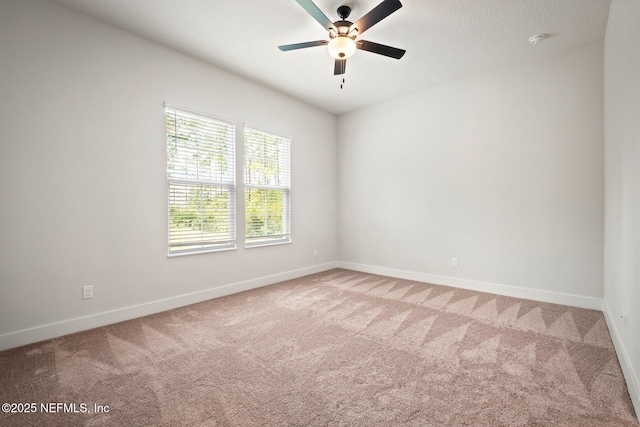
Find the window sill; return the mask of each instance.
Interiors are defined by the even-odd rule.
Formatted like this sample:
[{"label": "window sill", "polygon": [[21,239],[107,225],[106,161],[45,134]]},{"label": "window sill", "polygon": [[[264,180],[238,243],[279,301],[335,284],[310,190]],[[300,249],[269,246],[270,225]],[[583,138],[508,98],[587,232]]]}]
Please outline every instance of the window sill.
[{"label": "window sill", "polygon": [[273,246],[291,244],[292,242],[290,238],[289,240],[283,241],[263,242],[259,242],[251,244],[245,244],[245,249],[249,249],[262,247]]},{"label": "window sill", "polygon": [[167,254],[167,257],[170,258],[185,256],[202,254],[216,252],[220,252],[233,251],[237,249],[237,246],[233,245],[235,246],[230,247],[214,248],[202,250],[171,253]]}]

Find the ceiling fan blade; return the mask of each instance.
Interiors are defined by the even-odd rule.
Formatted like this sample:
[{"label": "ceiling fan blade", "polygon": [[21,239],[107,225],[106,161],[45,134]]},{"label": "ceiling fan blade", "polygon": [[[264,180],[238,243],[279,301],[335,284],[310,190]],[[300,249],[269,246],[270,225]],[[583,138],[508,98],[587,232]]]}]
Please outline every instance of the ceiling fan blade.
[{"label": "ceiling fan blade", "polygon": [[368,13],[353,24],[350,28],[350,30],[357,29],[359,34],[363,33],[368,29],[403,6],[399,0],[385,0]]},{"label": "ceiling fan blade", "polygon": [[324,27],[327,31],[332,28],[337,31],[337,30],[333,24],[325,14],[310,0],[296,0],[296,2],[302,6],[312,17]]},{"label": "ceiling fan blade", "polygon": [[400,59],[406,52],[406,50],[396,48],[389,46],[376,43],[364,40],[358,40],[357,43],[357,49],[363,50],[378,54],[397,59]]},{"label": "ceiling fan blade", "polygon": [[346,59],[335,59],[334,71],[334,75],[340,75],[345,74],[346,70]]},{"label": "ceiling fan blade", "polygon": [[277,47],[282,51],[287,51],[305,48],[326,45],[330,42],[323,40],[317,40],[319,41],[315,41],[299,43],[285,45],[279,46]]}]

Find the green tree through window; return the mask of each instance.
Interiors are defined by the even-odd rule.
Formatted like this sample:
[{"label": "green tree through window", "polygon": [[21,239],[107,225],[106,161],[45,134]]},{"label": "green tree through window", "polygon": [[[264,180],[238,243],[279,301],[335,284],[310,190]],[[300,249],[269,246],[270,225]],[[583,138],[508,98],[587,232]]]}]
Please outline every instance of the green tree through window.
[{"label": "green tree through window", "polygon": [[245,236],[247,246],[264,244],[289,242],[291,238],[290,191],[290,139],[246,127],[244,128],[245,160]]},{"label": "green tree through window", "polygon": [[167,107],[166,112],[168,198],[169,210],[169,254],[176,254],[235,247],[235,125],[198,114]]}]

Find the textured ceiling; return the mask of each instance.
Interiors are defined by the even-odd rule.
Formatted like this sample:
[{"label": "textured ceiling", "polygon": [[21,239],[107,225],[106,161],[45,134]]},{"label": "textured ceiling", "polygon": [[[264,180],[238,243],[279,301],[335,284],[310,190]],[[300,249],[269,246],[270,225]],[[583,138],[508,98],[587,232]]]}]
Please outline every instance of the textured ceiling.
[{"label": "textured ceiling", "polygon": [[[333,75],[333,60],[324,46],[286,52],[277,49],[278,45],[323,39],[328,39],[325,30],[293,0],[255,1],[251,0],[54,0],[146,38],[168,46],[333,113],[338,114],[463,78],[526,59],[604,38],[610,0],[404,0],[403,7],[367,31],[365,39],[408,50],[400,61],[359,50],[347,63],[346,84],[341,91],[339,78]],[[336,8],[345,3],[353,9],[349,19],[354,22],[383,0],[315,0],[316,5],[332,20],[338,20]],[[529,36],[544,32],[548,37],[534,47],[528,42]]]}]

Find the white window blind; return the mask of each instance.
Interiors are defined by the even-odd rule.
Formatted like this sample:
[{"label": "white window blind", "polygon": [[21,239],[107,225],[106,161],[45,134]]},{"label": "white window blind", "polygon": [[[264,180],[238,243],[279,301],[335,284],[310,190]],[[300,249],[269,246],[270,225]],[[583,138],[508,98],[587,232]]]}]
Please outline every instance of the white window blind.
[{"label": "white window blind", "polygon": [[223,249],[235,248],[235,198],[236,194],[235,179],[235,124],[198,114],[167,107],[166,113],[168,199],[169,214],[168,218],[169,254],[189,253]]},{"label": "white window blind", "polygon": [[245,245],[250,246],[290,242],[291,238],[290,189],[290,139],[246,127],[244,131],[245,159]]}]

